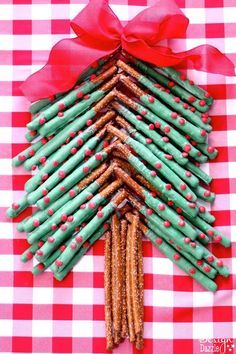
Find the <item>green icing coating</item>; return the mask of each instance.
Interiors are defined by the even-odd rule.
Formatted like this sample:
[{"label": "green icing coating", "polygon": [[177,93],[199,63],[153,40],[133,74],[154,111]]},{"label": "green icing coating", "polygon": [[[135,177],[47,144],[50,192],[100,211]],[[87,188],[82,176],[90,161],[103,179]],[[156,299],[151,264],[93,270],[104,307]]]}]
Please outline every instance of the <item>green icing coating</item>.
[{"label": "green icing coating", "polygon": [[208,144],[202,143],[203,144],[198,143],[196,146],[199,150],[207,156],[208,156],[210,160],[214,160],[217,156],[218,154],[218,150],[215,148],[214,147],[212,152],[211,149],[212,149]]},{"label": "green icing coating", "polygon": [[158,70],[160,70],[165,73],[168,77],[172,79],[177,83],[195,96],[201,100],[205,100],[208,105],[212,105],[213,101],[213,98],[209,96],[209,94],[205,90],[198,86],[194,84],[193,83],[192,81],[187,79],[187,77],[185,80],[181,79],[181,73],[176,70],[173,68],[169,67],[161,68],[157,67]]},{"label": "green icing coating", "polygon": [[147,142],[145,137],[135,129],[132,127],[126,131],[134,138],[145,146],[157,157],[166,165],[173,171],[184,181],[189,185],[192,187],[196,187],[198,185],[199,181],[197,177],[196,177],[192,174],[186,174],[187,170],[186,170],[181,166],[173,160],[168,159],[166,158],[164,153],[153,143],[149,143]]},{"label": "green icing coating", "polygon": [[44,144],[43,139],[40,139],[40,140],[36,142],[30,146],[26,149],[24,150],[19,154],[14,157],[12,161],[12,165],[15,167],[19,166],[25,162],[25,160],[26,160],[34,155]]},{"label": "green icing coating", "polygon": [[[167,125],[165,121],[160,118],[147,109],[146,109],[141,105],[135,101],[136,108],[138,113],[144,116],[149,121],[154,124],[155,128],[157,123],[159,128],[164,134],[166,134],[169,139],[173,141],[182,151],[187,146],[191,148],[188,152],[189,156],[193,157],[194,159],[199,160],[198,156],[199,152],[187,139],[174,128]],[[145,128],[145,134],[150,137],[150,133],[155,136],[154,131],[149,128],[145,123],[141,121],[137,121],[137,117],[125,107],[120,104],[118,109],[116,104],[115,109],[129,121],[134,125],[135,125],[138,130],[144,131]],[[186,159],[183,159],[183,155],[179,156],[179,150],[178,153],[174,155],[173,152],[171,153],[178,163],[183,164],[187,163]],[[199,158],[205,162],[204,154]],[[161,144],[164,145],[168,144],[162,141]],[[138,127],[142,124],[142,129]],[[167,132],[166,127],[169,127]]]},{"label": "green icing coating", "polygon": [[200,168],[196,166],[196,165],[189,161],[188,161],[186,165],[186,168],[196,176],[200,179],[207,184],[210,184],[211,180],[212,182],[212,177],[210,176]]},{"label": "green icing coating", "polygon": [[[99,153],[99,157],[98,159],[98,154],[89,158],[89,160],[84,163],[67,176],[64,177],[66,178],[62,178],[62,182],[58,184],[50,191],[48,193],[45,197],[38,200],[37,205],[40,210],[44,209],[54,201],[68,191],[74,184],[79,182],[82,179],[95,168],[97,167],[107,158],[108,154],[104,150]],[[102,145],[101,148],[102,150]]]},{"label": "green icing coating", "polygon": [[72,134],[75,132],[79,131],[85,125],[87,121],[93,118],[96,114],[96,113],[92,108],[84,114],[78,119],[75,120],[63,128],[60,132],[60,134],[58,134],[53,138],[38,151],[34,156],[27,160],[24,164],[24,166],[26,170],[30,170],[33,166],[39,164],[40,160],[40,158],[49,156],[54,152],[61,147],[61,145],[65,143],[66,139]]},{"label": "green icing coating", "polygon": [[27,198],[29,203],[33,204],[37,202],[37,200],[41,199],[44,194],[44,192],[48,193],[48,191],[54,188],[58,183],[62,181],[62,179],[60,176],[60,171],[63,171],[66,176],[68,176],[73,169],[78,168],[79,164],[84,158],[86,155],[86,151],[92,151],[99,141],[99,137],[95,136],[94,136],[83,145],[76,154],[71,156],[61,167],[62,170],[59,169],[55,171],[52,175],[35,190],[33,192],[29,193]]},{"label": "green icing coating", "polygon": [[[85,100],[85,99],[74,105],[73,106],[62,113],[64,115],[61,117],[57,116],[39,128],[39,132],[42,136],[46,136],[50,135],[56,130],[59,128],[63,127],[75,118],[84,112],[91,107],[92,104],[98,101],[104,97],[106,92],[99,90],[92,93],[89,98]],[[80,117],[77,118],[80,119]]]},{"label": "green icing coating", "polygon": [[215,199],[215,193],[211,192],[210,192],[204,188],[199,185],[197,187],[193,188],[193,190],[197,196],[198,198],[210,203],[213,203]]},{"label": "green icing coating", "polygon": [[217,286],[215,282],[207,277],[207,276],[200,271],[177,251],[167,243],[163,240],[161,238],[157,238],[155,234],[153,233],[148,232],[146,235],[153,245],[157,248],[164,254],[174,263],[177,265],[185,272],[193,278],[205,288],[210,291],[214,292],[217,290]]},{"label": "green icing coating", "polygon": [[[209,107],[206,103],[203,107],[202,105],[201,107],[200,100],[193,96],[187,91],[182,87],[173,83],[173,81],[169,81],[169,79],[165,76],[159,73],[150,67],[149,65],[142,62],[136,59],[135,58],[134,62],[137,67],[145,74],[152,77],[154,79],[159,83],[162,85],[166,86],[174,95],[181,98],[182,100],[195,107],[198,111],[205,112],[209,110]],[[191,122],[204,129],[210,129],[208,128],[210,127],[203,123],[201,119],[195,114],[191,114],[190,116]],[[172,107],[178,111],[179,107],[178,105],[183,105],[183,102],[180,101],[179,104],[175,105],[171,105]],[[185,113],[184,108],[180,112],[183,116]],[[173,96],[171,93],[170,95],[173,100]]]},{"label": "green icing coating", "polygon": [[223,264],[223,262],[214,255],[206,248],[205,250],[204,259],[206,259],[210,265],[216,269],[220,275],[225,276],[223,277],[228,277],[230,274],[230,272],[227,266]]}]

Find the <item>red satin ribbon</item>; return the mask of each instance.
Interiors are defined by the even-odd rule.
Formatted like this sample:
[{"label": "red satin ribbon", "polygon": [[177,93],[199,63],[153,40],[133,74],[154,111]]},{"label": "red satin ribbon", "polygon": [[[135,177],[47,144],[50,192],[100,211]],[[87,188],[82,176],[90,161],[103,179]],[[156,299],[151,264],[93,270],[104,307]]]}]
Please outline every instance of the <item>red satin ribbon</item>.
[{"label": "red satin ribbon", "polygon": [[172,49],[158,44],[163,39],[184,38],[189,22],[173,0],[160,0],[153,6],[146,9],[140,13],[123,28],[117,16],[113,13],[106,0],[90,0],[89,4],[71,21],[71,26],[77,37],[70,39],[64,39],[58,42],[51,50],[47,64],[40,70],[29,77],[21,87],[24,94],[30,101],[34,101],[51,96],[57,93],[69,90],[75,83],[80,75],[89,65],[121,48],[137,58],[162,67],[171,66],[177,66],[183,68],[191,68],[208,72],[233,76],[235,72],[233,63],[215,47],[208,45],[203,45],[184,52],[174,53]]}]

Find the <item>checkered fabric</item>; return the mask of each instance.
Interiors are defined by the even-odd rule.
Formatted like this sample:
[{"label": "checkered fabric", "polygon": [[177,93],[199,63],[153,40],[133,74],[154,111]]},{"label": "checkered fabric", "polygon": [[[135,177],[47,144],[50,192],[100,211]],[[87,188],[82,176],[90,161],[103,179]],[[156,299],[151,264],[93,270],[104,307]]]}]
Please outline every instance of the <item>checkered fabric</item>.
[{"label": "checkered fabric", "polygon": [[[28,209],[12,223],[5,215],[6,208],[22,196],[24,184],[31,175],[21,168],[11,168],[11,158],[28,146],[24,138],[26,124],[30,119],[30,115],[27,111],[29,104],[19,91],[19,86],[25,78],[45,64],[50,49],[58,40],[73,35],[70,29],[70,21],[83,7],[85,2],[80,0],[0,0],[0,171],[0,255],[0,353],[105,353],[103,273],[104,240],[100,240],[75,268],[73,272],[61,283],[53,279],[50,271],[38,276],[32,276],[31,271],[32,263],[22,264],[19,256],[27,246],[25,235],[16,231],[16,224],[32,212]],[[176,267],[148,242],[144,240],[145,302],[145,345],[143,353],[148,354],[196,354],[215,350],[217,345],[222,347],[222,353],[233,353],[233,337],[236,345],[236,310],[233,306],[236,302],[233,275],[226,279],[221,277],[217,279],[219,289],[216,294],[204,291],[202,287]],[[235,256],[236,248],[236,78],[189,71],[188,76],[207,89],[215,98],[215,103],[211,113],[214,132],[210,135],[210,143],[219,149],[219,155],[215,161],[205,165],[204,169],[213,176],[212,189],[217,195],[216,200],[211,209],[216,218],[215,226],[232,239],[232,248],[228,249],[216,244],[212,248],[214,253],[223,259],[230,268],[235,278],[236,270]],[[191,23],[185,39],[171,41],[172,49],[182,50],[206,43],[214,45],[224,52],[236,63],[236,0],[177,0],[178,4],[189,18]],[[109,3],[124,24],[147,5],[152,5],[154,0],[114,0]],[[122,354],[137,353],[126,340],[113,352]],[[200,341],[205,338],[219,338],[225,338],[223,344]]]}]

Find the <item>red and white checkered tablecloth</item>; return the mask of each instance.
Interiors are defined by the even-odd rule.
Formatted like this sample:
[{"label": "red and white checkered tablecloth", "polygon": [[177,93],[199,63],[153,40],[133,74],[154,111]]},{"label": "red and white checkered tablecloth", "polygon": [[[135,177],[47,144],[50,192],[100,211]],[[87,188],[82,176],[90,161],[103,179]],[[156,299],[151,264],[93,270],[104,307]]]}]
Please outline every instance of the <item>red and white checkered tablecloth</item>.
[{"label": "red and white checkered tablecloth", "polygon": [[[41,67],[46,61],[50,49],[59,39],[70,36],[70,21],[85,4],[83,0],[0,0],[0,199],[0,353],[105,353],[104,322],[103,268],[103,243],[101,239],[75,268],[73,272],[62,283],[54,280],[50,271],[34,278],[31,273],[32,263],[22,264],[19,256],[27,246],[25,235],[16,231],[16,223],[31,213],[29,209],[12,222],[5,216],[6,208],[23,195],[23,188],[30,175],[21,168],[11,168],[11,158],[27,146],[24,136],[26,123],[30,121],[30,115],[27,111],[28,103],[19,90],[20,83],[30,74]],[[145,354],[194,354],[217,351],[217,345],[222,348],[220,353],[233,353],[233,337],[236,345],[236,310],[233,306],[236,302],[235,284],[236,264],[235,260],[236,242],[236,78],[190,71],[188,75],[208,90],[215,98],[215,103],[211,112],[214,132],[210,136],[211,144],[219,149],[219,158],[203,167],[214,177],[212,187],[217,196],[216,200],[211,209],[217,220],[215,225],[232,239],[232,248],[226,249],[218,245],[213,246],[213,252],[227,263],[234,275],[226,279],[221,277],[217,280],[219,288],[216,294],[204,291],[202,287],[181,271],[168,260],[147,241],[144,242],[145,297]],[[172,41],[172,46],[176,51],[206,43],[215,45],[236,63],[236,0],[177,0],[178,4],[191,21],[186,39]],[[154,0],[114,0],[109,2],[115,12],[124,23],[148,5],[152,5]],[[126,340],[114,353],[127,354],[137,352]],[[210,342],[203,342],[198,339],[224,338],[223,344],[216,343],[212,349]]]}]

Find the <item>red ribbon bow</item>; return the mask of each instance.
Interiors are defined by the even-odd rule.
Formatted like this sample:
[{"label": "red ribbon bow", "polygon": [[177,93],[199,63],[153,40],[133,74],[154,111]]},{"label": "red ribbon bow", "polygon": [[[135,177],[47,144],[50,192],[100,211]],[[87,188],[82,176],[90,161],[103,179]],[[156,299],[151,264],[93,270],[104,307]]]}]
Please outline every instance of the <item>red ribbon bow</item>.
[{"label": "red ribbon bow", "polygon": [[80,74],[90,65],[99,59],[112,53],[121,47],[132,55],[140,59],[159,66],[177,66],[183,68],[188,68],[226,75],[234,75],[234,65],[227,57],[214,47],[209,45],[202,45],[184,52],[174,53],[171,48],[160,45],[159,42],[165,39],[181,38],[185,36],[189,21],[180,10],[173,0],[160,0],[153,6],[146,9],[140,13],[124,27],[108,5],[108,0],[90,0],[88,4],[72,21],[71,26],[78,37],[70,39],[64,39],[58,42],[51,50],[47,64],[40,70],[29,77],[22,85],[22,91],[30,101],[34,101],[51,96],[57,93],[69,90],[76,82]]}]

